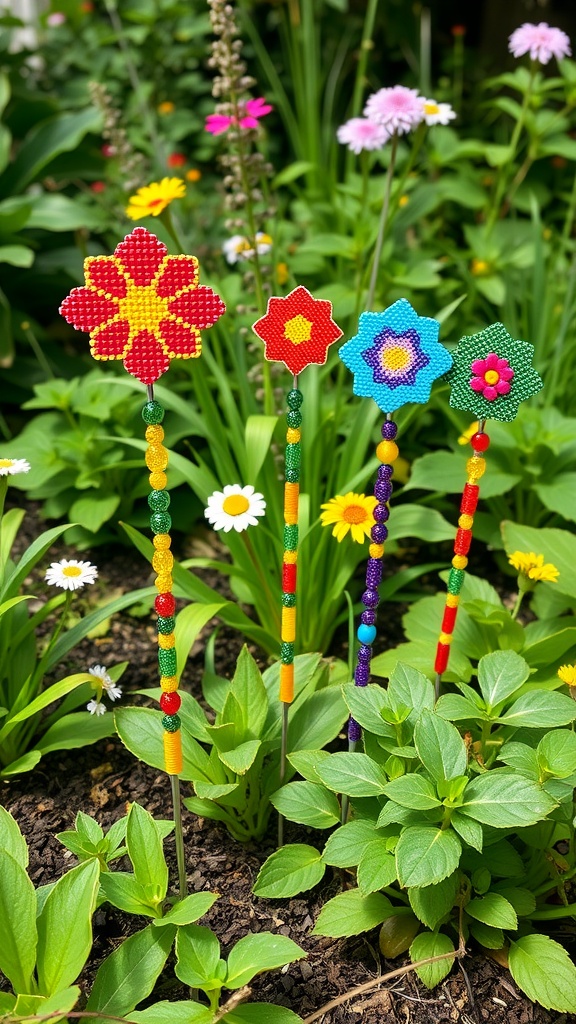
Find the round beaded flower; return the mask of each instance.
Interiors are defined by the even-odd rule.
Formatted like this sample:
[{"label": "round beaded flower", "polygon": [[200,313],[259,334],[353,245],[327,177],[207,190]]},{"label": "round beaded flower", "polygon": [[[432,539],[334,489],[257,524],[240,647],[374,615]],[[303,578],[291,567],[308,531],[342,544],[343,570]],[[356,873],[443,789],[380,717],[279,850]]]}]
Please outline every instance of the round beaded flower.
[{"label": "round beaded flower", "polygon": [[265,358],[271,361],[276,360],[284,362],[291,373],[296,376],[309,364],[325,364],[329,346],[344,333],[332,319],[332,304],[327,300],[315,300],[304,286],[299,286],[283,298],[273,297],[269,299],[266,314],[253,325],[253,330],[265,343]]},{"label": "round beaded flower", "polygon": [[64,558],[57,562],[52,562],[45,574],[45,581],[49,584],[73,591],[81,588],[86,584],[93,584],[98,576],[97,568],[87,561],[69,560]]},{"label": "round beaded flower", "polygon": [[361,314],[358,333],[340,348],[339,356],[354,375],[353,393],[366,397],[372,397],[384,412],[392,412],[409,401],[425,402],[429,399],[432,382],[450,369],[452,359],[447,350],[438,342],[439,324],[436,320],[418,315],[406,299],[400,299],[381,313],[366,312]]},{"label": "round beaded flower", "polygon": [[224,303],[211,288],[198,285],[198,260],[192,256],[169,256],[166,246],[153,234],[138,226],[117,246],[113,256],[88,257],[84,263],[86,286],[73,289],[61,305],[60,311],[66,320],[79,330],[90,332],[91,353],[96,360],[122,359],[126,370],[146,385],[151,385],[167,370],[172,358],[194,358],[201,354],[200,330],[212,326],[225,311]]},{"label": "round beaded flower", "polygon": [[454,355],[454,365],[448,377],[451,386],[450,405],[454,408],[469,411],[479,420],[490,418],[502,421],[511,421],[516,417],[520,403],[538,392],[543,386],[542,380],[532,366],[533,346],[526,342],[513,339],[501,323],[497,323],[476,334],[461,339]]},{"label": "round beaded flower", "polygon": [[258,518],[265,514],[266,503],[261,493],[256,492],[252,485],[243,486],[235,484],[225,486],[222,492],[216,491],[208,499],[208,505],[204,514],[215,530],[222,530],[227,533],[234,529],[237,533],[242,532],[250,526],[258,526]]},{"label": "round beaded flower", "polygon": [[376,497],[349,492],[345,495],[338,495],[320,506],[325,510],[320,517],[323,526],[333,525],[332,534],[340,543],[350,530],[352,540],[357,543],[363,543],[366,538],[370,536],[370,532],[375,523],[373,512],[378,502]]}]

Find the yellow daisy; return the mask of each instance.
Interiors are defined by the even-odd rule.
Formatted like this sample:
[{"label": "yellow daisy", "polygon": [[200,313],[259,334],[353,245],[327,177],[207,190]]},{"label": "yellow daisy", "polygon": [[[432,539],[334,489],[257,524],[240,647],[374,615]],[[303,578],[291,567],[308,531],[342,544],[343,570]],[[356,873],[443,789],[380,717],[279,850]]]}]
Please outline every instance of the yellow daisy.
[{"label": "yellow daisy", "polygon": [[186,190],[186,186],[182,179],[165,177],[159,182],[154,182],[139,189],[136,194],[130,197],[129,205],[126,209],[126,213],[131,219],[136,220],[148,216],[158,216],[175,199],[184,197]]},{"label": "yellow daisy", "polygon": [[165,101],[160,103],[157,107],[158,113],[164,115],[172,113],[175,109],[175,104],[170,101]]},{"label": "yellow daisy", "polygon": [[373,515],[373,511],[378,502],[374,496],[367,496],[349,491],[345,496],[337,495],[320,507],[327,511],[322,512],[320,519],[323,526],[333,525],[332,534],[340,543],[350,530],[353,542],[362,543],[368,537],[375,522]]},{"label": "yellow daisy", "polygon": [[520,573],[533,581],[557,582],[559,575],[559,570],[551,563],[544,563],[544,558],[543,554],[530,553],[515,551],[509,557],[509,563]]},{"label": "yellow daisy", "polygon": [[571,687],[576,687],[576,665],[564,665],[559,668],[557,673],[559,678],[566,684]]},{"label": "yellow daisy", "polygon": [[[539,563],[538,565],[531,568],[528,573],[529,578],[535,581],[556,582],[560,574],[558,569],[551,563],[547,563],[543,564]],[[543,560],[543,556],[539,556],[539,558]]]}]

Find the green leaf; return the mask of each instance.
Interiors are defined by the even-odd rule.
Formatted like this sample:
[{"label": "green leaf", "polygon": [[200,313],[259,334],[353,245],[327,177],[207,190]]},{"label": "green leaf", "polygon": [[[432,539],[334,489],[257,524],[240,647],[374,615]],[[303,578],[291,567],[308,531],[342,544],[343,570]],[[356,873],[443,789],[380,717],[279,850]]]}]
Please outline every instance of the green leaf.
[{"label": "green leaf", "polygon": [[[177,666],[177,675],[179,679],[186,666],[192,648],[200,633],[211,619],[217,617],[225,602],[218,603],[191,603],[186,605],[178,614],[176,618],[175,635],[175,643]],[[202,738],[193,733],[197,739]]]},{"label": "green leaf", "polygon": [[95,908],[100,872],[98,863],[94,860],[89,860],[72,869],[58,880],[49,894],[37,922],[38,934],[37,962],[38,966],[38,984],[40,992],[45,995],[51,995],[73,983],[81,972],[92,946],[92,914]]},{"label": "green leaf", "polygon": [[[465,468],[467,452],[434,451],[418,458],[412,464],[410,478],[403,491],[418,488],[445,493],[459,493],[462,489],[462,482],[466,475]],[[482,482],[482,492],[485,497],[493,497],[507,492],[521,479],[519,475],[503,472],[490,463]]]},{"label": "green leaf", "polygon": [[159,928],[171,924],[180,926],[191,924],[206,914],[220,896],[216,893],[206,892],[198,892],[191,894],[178,902],[161,918],[155,920],[154,925]]},{"label": "green leaf", "polygon": [[325,867],[322,856],[315,848],[304,844],[288,844],[271,855],[262,866],[256,880],[253,890],[255,895],[270,898],[287,898],[312,888],[323,878]]},{"label": "green leaf", "polygon": [[255,485],[265,460],[270,451],[274,431],[279,422],[276,415],[249,415],[246,421],[244,439],[245,443],[246,461],[244,480],[249,484]]},{"label": "green leaf", "polygon": [[112,715],[107,715],[98,716],[80,712],[65,715],[54,723],[35,744],[36,751],[40,756],[55,750],[82,748],[114,734],[114,720]]},{"label": "green leaf", "polygon": [[143,886],[138,883],[132,873],[117,871],[112,872],[103,872],[100,879],[100,887],[107,901],[119,909],[128,913],[141,915],[149,917],[156,917],[160,912],[157,905],[152,907]]},{"label": "green leaf", "polygon": [[220,960],[220,944],[215,934],[207,927],[190,924],[178,929],[176,940],[176,950],[177,962],[175,970],[176,976],[186,984],[192,987],[200,987],[206,991],[220,987],[222,983],[219,970]]},{"label": "green leaf", "polygon": [[435,710],[438,715],[450,721],[461,721],[473,719],[489,720],[489,716],[485,713],[479,710],[475,704],[469,699],[458,694],[444,694],[438,700]]},{"label": "green leaf", "polygon": [[489,711],[512,694],[529,678],[530,668],[524,659],[518,654],[511,650],[503,650],[490,653],[481,658],[478,665],[478,681],[486,706]]},{"label": "green leaf", "polygon": [[330,755],[328,751],[319,749],[317,750],[306,750],[296,751],[288,755],[288,760],[297,773],[301,775],[305,780],[322,785],[321,780],[317,773],[317,765]]},{"label": "green leaf", "polygon": [[21,851],[18,860],[3,848],[0,852],[0,970],[7,977],[16,993],[28,992],[34,987],[33,974],[36,961],[36,897],[33,885],[20,861],[22,856]]},{"label": "green leaf", "polygon": [[[546,508],[561,515],[568,520],[574,521],[576,513],[576,473],[572,472],[560,473],[550,482],[535,482],[532,487]],[[574,140],[570,139],[569,142],[574,146]]]},{"label": "green leaf", "polygon": [[394,538],[399,539],[410,537],[418,538],[430,543],[434,543],[446,540],[453,540],[454,534],[454,527],[436,510],[427,506],[422,506],[415,504],[404,503],[395,507]]},{"label": "green leaf", "polygon": [[123,1016],[129,1013],[150,994],[164,966],[174,939],[175,929],[169,928],[157,929],[151,925],[124,940],[107,958],[98,969],[86,1007],[87,1011],[116,1016]]},{"label": "green leaf", "polygon": [[324,786],[309,782],[294,782],[284,786],[270,797],[271,802],[277,811],[289,820],[320,829],[332,827],[340,822],[340,805],[335,795],[327,790]]},{"label": "green leaf", "polygon": [[438,715],[424,708],[414,730],[414,742],[420,758],[425,767],[437,782],[448,780],[465,774],[467,766],[467,757],[465,745],[457,729]]},{"label": "green leaf", "polygon": [[72,520],[81,524],[83,528],[95,534],[114,514],[120,503],[120,495],[101,493],[97,491],[89,491],[74,502],[70,509],[69,515]]},{"label": "green leaf", "polygon": [[10,854],[25,871],[28,865],[28,850],[26,842],[21,832],[17,823],[10,813],[4,808],[0,806],[0,848]]},{"label": "green leaf", "polygon": [[83,683],[94,681],[94,677],[86,673],[79,673],[67,677],[59,682],[52,685],[45,690],[18,713],[11,717],[0,732],[0,739],[11,730],[12,726],[29,718],[49,705],[72,691]]},{"label": "green leaf", "polygon": [[353,820],[340,827],[329,837],[324,850],[323,858],[326,864],[339,867],[352,867],[359,863],[367,845],[379,836],[373,822],[365,820]]},{"label": "green leaf", "polygon": [[442,805],[437,796],[435,789],[431,782],[422,775],[414,774],[408,774],[391,781],[384,789],[385,795],[402,806],[417,810],[428,810]]},{"label": "green leaf", "polygon": [[405,887],[416,886],[427,886],[441,881],[458,868],[461,852],[461,845],[457,835],[452,831],[426,827],[412,826],[403,829],[396,847],[396,856],[398,876],[401,885]]},{"label": "green leaf", "polygon": [[465,791],[463,804],[459,808],[459,813],[496,828],[515,828],[533,824],[542,819],[554,809],[557,804],[537,784],[530,780],[510,773],[507,769],[497,769],[471,780]]},{"label": "green leaf", "polygon": [[[446,935],[442,933],[422,932],[415,939],[410,948],[410,956],[412,963],[428,958],[452,952],[454,948],[452,940]],[[454,962],[454,958],[445,958],[447,959],[416,968],[416,973],[425,986],[431,990],[437,985],[449,974]]]},{"label": "green leaf", "polygon": [[13,244],[15,245],[10,245],[0,246],[0,263],[4,263],[19,267],[28,268],[33,264],[35,257],[34,250],[26,246]]},{"label": "green leaf", "polygon": [[498,719],[500,723],[519,728],[547,728],[569,724],[576,719],[576,703],[571,697],[554,691],[536,690],[525,693],[508,708]]},{"label": "green leaf", "polygon": [[538,764],[541,770],[559,778],[566,778],[576,771],[576,734],[569,730],[560,729],[549,732],[540,740],[536,752]]},{"label": "green leaf", "polygon": [[261,674],[255,661],[245,644],[238,658],[234,675],[228,696],[225,702],[221,718],[217,718],[217,724],[225,723],[231,720],[227,714],[227,704],[234,697],[237,706],[236,713],[239,717],[235,722],[236,730],[236,738],[235,745],[251,740],[260,739],[268,711],[268,700]]},{"label": "green leaf", "polygon": [[135,1010],[131,1011],[125,1019],[136,1024],[211,1024],[213,1017],[212,1011],[204,1005],[188,1000],[170,1002],[165,999],[141,1011]]},{"label": "green leaf", "polygon": [[323,783],[335,792],[354,797],[365,797],[383,794],[388,781],[385,773],[382,768],[366,755],[361,753],[335,753],[317,766],[317,771]]},{"label": "green leaf", "polygon": [[409,716],[409,721],[415,721],[418,714],[425,708],[433,711],[435,701],[434,688],[431,682],[423,673],[412,667],[399,661],[395,667],[390,678],[387,691],[389,699],[393,707],[402,705],[413,709],[414,716]]},{"label": "green leaf", "polygon": [[458,887],[458,874],[455,872],[448,877],[433,885],[416,887],[411,887],[408,892],[411,907],[419,920],[432,930],[436,928],[444,917],[450,912],[455,903]]},{"label": "green leaf", "polygon": [[352,683],[342,685],[342,693],[350,713],[361,726],[376,735],[391,737],[395,735],[394,730],[389,723],[385,722],[381,712],[390,712],[390,704],[387,693],[380,685],[370,684],[364,687],[359,687]]},{"label": "green leaf", "polygon": [[75,985],[59,991],[42,1002],[41,1013],[44,1015],[59,1012],[64,1016],[66,1012],[72,1011],[80,996],[81,990],[79,986]]},{"label": "green leaf", "polygon": [[[123,707],[115,710],[114,719],[118,735],[126,747],[137,757],[161,771],[165,770],[163,739],[163,731],[161,723],[162,713],[149,708],[131,707]],[[211,768],[208,756],[202,747],[183,729],[182,734],[183,760],[183,769],[179,777],[185,781],[201,781],[212,784]]]},{"label": "green leaf", "polygon": [[576,598],[576,576],[573,571],[576,560],[576,536],[568,531],[554,528],[536,528],[505,521],[501,526],[502,537],[507,556],[517,550],[524,551],[532,551],[544,554],[544,561],[553,563],[560,572],[558,580],[554,584],[538,583],[538,587],[552,587],[558,592]]},{"label": "green leaf", "polygon": [[482,827],[479,822],[470,817],[467,817],[458,811],[453,811],[451,818],[451,826],[466,843],[478,851],[482,853],[483,845],[483,832]]},{"label": "green leaf", "polygon": [[526,935],[510,944],[509,957],[509,968],[514,980],[530,999],[539,1003],[547,1009],[553,1009],[560,1012],[576,1013],[576,968],[565,949],[558,943],[543,934]]},{"label": "green leaf", "polygon": [[[102,219],[100,213],[84,203],[66,196],[61,193],[43,193],[34,198],[31,212],[26,227],[58,232],[73,231],[81,228],[88,229],[94,229],[102,226]],[[85,525],[83,520],[79,519],[83,526]]]},{"label": "green leaf", "polygon": [[130,859],[134,869],[134,875],[137,882],[145,888],[149,886],[158,893],[156,902],[161,903],[166,895],[168,884],[168,870],[164,855],[161,837],[151,814],[135,802],[131,805],[128,817],[126,840]]},{"label": "green leaf", "polygon": [[306,749],[315,749],[323,747],[336,737],[347,718],[347,709],[339,689],[331,685],[314,693],[302,704],[296,708],[293,716],[290,721],[289,736],[290,751],[298,751]]},{"label": "green leaf", "polygon": [[261,740],[247,740],[234,749],[225,752],[219,751],[219,758],[231,771],[240,776],[246,774],[254,762],[261,747]]},{"label": "green leaf", "polygon": [[384,956],[388,959],[393,959],[405,952],[410,946],[420,927],[420,923],[408,907],[396,907],[394,913],[383,922],[379,935],[379,947]]},{"label": "green leaf", "polygon": [[392,884],[397,878],[395,856],[389,852],[386,839],[376,838],[366,845],[363,851],[358,865],[357,876],[358,886],[362,895],[367,895]]},{"label": "green leaf", "polygon": [[503,949],[505,942],[504,932],[501,929],[488,926],[481,922],[472,920],[469,924],[471,934],[481,945],[488,949]]},{"label": "green leaf", "polygon": [[250,982],[259,973],[279,967],[303,958],[308,954],[288,937],[268,932],[260,932],[256,934],[249,934],[238,941],[231,951],[228,960],[228,966],[225,985],[228,989],[239,989]]},{"label": "green leaf", "polygon": [[321,911],[314,928],[312,934],[329,936],[334,938],[354,935],[368,931],[383,922],[394,910],[389,899],[381,893],[372,893],[366,896],[361,893],[359,889],[352,889],[339,894],[327,902]]},{"label": "green leaf", "polygon": [[502,895],[490,892],[480,898],[473,899],[467,904],[465,909],[469,916],[492,927],[497,928],[517,930],[518,922],[516,913],[512,905]]},{"label": "green leaf", "polygon": [[31,130],[20,148],[16,159],[3,175],[0,184],[3,193],[9,192],[14,193],[21,192],[29,183],[33,181],[50,162],[63,152],[74,150],[87,132],[98,131],[101,126],[101,116],[92,106],[78,113],[65,113],[39,123]]},{"label": "green leaf", "polygon": [[269,1003],[250,1003],[246,1005],[240,1005],[223,1016],[222,1021],[226,1024],[301,1024],[302,1019],[291,1010],[283,1006]]},{"label": "green leaf", "polygon": [[280,172],[276,175],[271,184],[271,188],[275,189],[283,185],[288,184],[312,170],[315,170],[316,165],[308,161],[299,160],[289,164]]}]

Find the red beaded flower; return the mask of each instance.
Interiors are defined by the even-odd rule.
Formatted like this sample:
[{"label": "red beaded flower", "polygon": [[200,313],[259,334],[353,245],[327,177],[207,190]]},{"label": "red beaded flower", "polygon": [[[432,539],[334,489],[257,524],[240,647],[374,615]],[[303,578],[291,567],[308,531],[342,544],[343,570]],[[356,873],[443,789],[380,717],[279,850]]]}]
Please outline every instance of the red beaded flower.
[{"label": "red beaded flower", "polygon": [[268,302],[267,313],[253,325],[253,330],[265,343],[265,359],[272,361],[282,361],[293,375],[298,375],[308,364],[325,364],[330,345],[344,334],[332,318],[332,304],[327,300],[315,300],[305,287],[299,286],[283,298],[271,297]]},{"label": "red beaded flower", "polygon": [[91,354],[98,360],[123,359],[126,370],[147,386],[152,384],[168,369],[171,358],[197,358],[201,353],[200,330],[212,326],[225,311],[225,304],[211,288],[198,285],[198,260],[192,256],[169,256],[166,246],[153,234],[138,226],[116,248],[113,256],[88,257],[84,263],[86,286],[73,289],[61,305],[60,312],[76,329],[90,333]]}]

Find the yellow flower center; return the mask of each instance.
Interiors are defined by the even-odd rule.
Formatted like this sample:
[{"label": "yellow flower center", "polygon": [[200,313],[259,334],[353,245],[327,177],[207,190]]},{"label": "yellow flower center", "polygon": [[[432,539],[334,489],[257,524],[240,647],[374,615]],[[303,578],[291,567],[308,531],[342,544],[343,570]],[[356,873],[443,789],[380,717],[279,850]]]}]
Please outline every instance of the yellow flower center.
[{"label": "yellow flower center", "polygon": [[402,371],[409,363],[411,358],[409,352],[404,348],[400,346],[392,346],[383,350],[381,356],[383,368],[388,371]]},{"label": "yellow flower center", "polygon": [[343,511],[343,517],[344,521],[350,524],[360,524],[366,522],[368,519],[368,515],[365,509],[360,505],[348,505]]},{"label": "yellow flower center", "polygon": [[495,370],[488,370],[484,375],[485,382],[489,385],[493,385],[497,383],[499,379],[499,373]]},{"label": "yellow flower center", "polygon": [[156,292],[155,284],[143,287],[129,286],[126,297],[119,301],[119,312],[120,318],[129,321],[132,336],[144,329],[156,333],[160,323],[169,313],[167,300],[159,297]]},{"label": "yellow flower center", "polygon": [[1,459],[0,460],[0,468],[9,468],[13,466],[14,464],[14,460],[3,458]]},{"label": "yellow flower center", "polygon": [[490,267],[487,261],[478,258],[474,258],[471,263],[471,270],[472,274],[476,276],[480,276],[488,274]]},{"label": "yellow flower center", "polygon": [[425,115],[433,115],[438,114],[440,109],[438,105],[434,103],[425,103],[424,105]]},{"label": "yellow flower center", "polygon": [[311,332],[313,324],[300,313],[286,322],[284,336],[294,344],[299,344],[305,341],[309,341],[311,337]]},{"label": "yellow flower center", "polygon": [[235,494],[225,497],[222,507],[225,514],[232,516],[237,516],[247,511],[251,505],[248,500],[243,494]]},{"label": "yellow flower center", "polygon": [[80,567],[76,566],[68,566],[62,568],[62,572],[64,576],[69,577],[77,577],[81,575],[82,571]]}]

